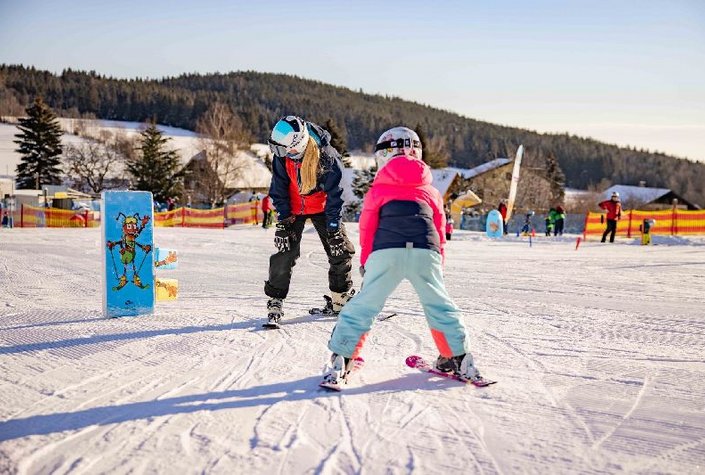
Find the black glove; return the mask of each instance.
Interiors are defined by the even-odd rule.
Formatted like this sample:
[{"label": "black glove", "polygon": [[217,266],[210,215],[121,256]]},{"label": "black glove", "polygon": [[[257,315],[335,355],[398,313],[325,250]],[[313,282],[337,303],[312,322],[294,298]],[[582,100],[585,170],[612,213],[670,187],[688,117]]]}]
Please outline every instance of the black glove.
[{"label": "black glove", "polygon": [[296,217],[292,216],[288,218],[277,222],[274,242],[275,246],[279,252],[286,252],[290,250],[292,245],[295,240],[295,235],[292,226]]},{"label": "black glove", "polygon": [[344,255],[346,251],[347,245],[345,237],[341,229],[336,230],[329,230],[328,233],[327,240],[330,250],[331,256],[338,257]]}]

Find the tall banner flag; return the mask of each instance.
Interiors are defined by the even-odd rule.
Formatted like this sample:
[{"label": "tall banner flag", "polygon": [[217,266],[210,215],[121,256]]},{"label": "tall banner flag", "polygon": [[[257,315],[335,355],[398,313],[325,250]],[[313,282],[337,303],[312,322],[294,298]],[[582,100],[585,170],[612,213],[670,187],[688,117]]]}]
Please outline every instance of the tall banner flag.
[{"label": "tall banner flag", "polygon": [[507,211],[506,222],[508,223],[511,218],[516,198],[518,185],[521,161],[523,156],[524,150],[523,145],[520,145],[517,151],[516,156],[514,163],[507,206]]}]

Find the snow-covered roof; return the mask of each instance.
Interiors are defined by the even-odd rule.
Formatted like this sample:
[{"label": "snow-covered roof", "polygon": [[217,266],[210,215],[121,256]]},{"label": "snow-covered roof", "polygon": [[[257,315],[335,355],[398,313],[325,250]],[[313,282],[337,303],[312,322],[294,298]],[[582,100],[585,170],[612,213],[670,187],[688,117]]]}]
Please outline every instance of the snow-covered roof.
[{"label": "snow-covered roof", "polygon": [[433,178],[432,185],[440,192],[442,196],[445,196],[454,179],[458,176],[459,173],[457,169],[447,168],[442,168],[440,169],[432,169],[431,171]]},{"label": "snow-covered roof", "polygon": [[513,160],[505,158],[498,158],[470,169],[452,167],[448,167],[439,169],[432,169],[433,181],[432,185],[441,192],[442,196],[446,194],[455,177],[459,175],[465,179],[472,178],[495,169],[512,162]]},{"label": "snow-covered roof", "polygon": [[464,179],[469,179],[480,175],[505,165],[512,162],[512,159],[504,158],[498,158],[491,161],[482,164],[472,168],[468,169],[450,167],[448,168],[452,170],[456,170]]},{"label": "snow-covered roof", "polygon": [[657,200],[672,191],[670,189],[660,188],[654,188],[626,185],[614,185],[603,192],[604,199],[609,199],[612,193],[615,192],[619,193],[621,201],[636,201],[646,204]]}]

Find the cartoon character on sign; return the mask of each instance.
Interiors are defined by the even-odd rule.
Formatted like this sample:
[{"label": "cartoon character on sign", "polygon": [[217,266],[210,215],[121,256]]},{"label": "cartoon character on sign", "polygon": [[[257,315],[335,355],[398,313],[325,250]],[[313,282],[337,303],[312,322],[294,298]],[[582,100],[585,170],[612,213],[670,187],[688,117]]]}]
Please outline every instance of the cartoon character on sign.
[{"label": "cartoon character on sign", "polygon": [[[149,284],[142,284],[139,273],[146,259],[147,255],[151,252],[152,248],[150,244],[144,245],[140,244],[136,240],[139,235],[144,229],[150,218],[149,216],[143,216],[141,220],[138,213],[128,216],[121,212],[116,218],[117,221],[123,216],[121,240],[115,241],[107,241],[107,246],[110,250],[115,275],[119,281],[117,286],[113,287],[113,290],[121,290],[127,283],[127,272],[128,266],[132,266],[133,282],[137,287],[143,289],[149,288]],[[119,246],[120,259],[123,266],[123,272],[119,278],[113,251],[116,246]],[[137,254],[137,246],[145,253],[141,261],[139,267],[135,265]]]}]

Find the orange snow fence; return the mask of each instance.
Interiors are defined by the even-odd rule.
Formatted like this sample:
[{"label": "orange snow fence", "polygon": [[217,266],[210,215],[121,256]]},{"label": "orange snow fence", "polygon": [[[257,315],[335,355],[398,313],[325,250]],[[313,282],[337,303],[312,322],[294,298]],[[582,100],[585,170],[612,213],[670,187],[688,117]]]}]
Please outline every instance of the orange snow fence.
[{"label": "orange snow fence", "polygon": [[99,226],[99,221],[95,219],[93,212],[85,210],[66,210],[55,208],[36,207],[22,203],[20,214],[20,221],[15,220],[14,225],[21,227],[55,227],[59,228],[66,227],[95,227]]},{"label": "orange snow fence", "polygon": [[[617,223],[617,236],[630,238],[641,235],[640,227],[645,219],[650,219],[656,221],[650,230],[651,234],[664,235],[684,235],[705,234],[705,211],[701,210],[690,211],[682,210],[667,210],[651,211],[629,210],[622,212],[621,218]],[[601,237],[606,227],[605,213],[589,212],[586,215],[583,239],[587,239],[590,235]]]},{"label": "orange snow fence", "polygon": [[155,225],[158,227],[183,227],[216,228],[221,229],[227,226],[235,224],[240,224],[261,223],[263,218],[263,214],[259,206],[255,207],[252,203],[243,203],[241,204],[231,204],[224,208],[209,209],[207,210],[188,208],[183,207],[168,211],[155,213]]},{"label": "orange snow fence", "polygon": [[158,212],[154,214],[155,226],[160,227],[176,227],[210,228],[221,229],[224,227],[224,208],[209,209],[205,210],[181,207],[170,211],[162,212]]}]

